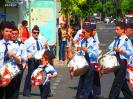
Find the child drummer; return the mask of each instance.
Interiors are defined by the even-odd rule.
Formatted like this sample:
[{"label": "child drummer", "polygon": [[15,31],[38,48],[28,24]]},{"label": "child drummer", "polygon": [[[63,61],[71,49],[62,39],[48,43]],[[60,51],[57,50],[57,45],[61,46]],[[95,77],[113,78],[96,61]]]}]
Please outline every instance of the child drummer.
[{"label": "child drummer", "polygon": [[54,65],[53,67],[50,63],[52,58],[53,59],[52,55],[51,57],[48,51],[46,50],[42,56],[41,61],[41,65],[39,67],[43,68],[43,71],[46,72],[46,77],[47,75],[46,79],[44,83],[40,85],[39,86],[40,91],[41,99],[47,99],[50,89],[50,82],[51,78],[56,78],[57,76],[57,72],[54,67]]}]

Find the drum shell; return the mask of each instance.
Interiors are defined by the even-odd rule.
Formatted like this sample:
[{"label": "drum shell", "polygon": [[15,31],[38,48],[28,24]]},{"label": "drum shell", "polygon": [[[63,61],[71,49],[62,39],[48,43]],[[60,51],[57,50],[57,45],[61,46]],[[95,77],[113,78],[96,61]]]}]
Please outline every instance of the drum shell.
[{"label": "drum shell", "polygon": [[11,82],[12,78],[10,73],[6,67],[7,66],[4,66],[0,67],[0,72],[1,70],[0,75],[0,87],[5,87]]},{"label": "drum shell", "polygon": [[85,56],[80,55],[76,55],[72,58],[74,59],[71,59],[68,63],[68,67],[73,68],[73,76],[79,76],[85,74],[88,70],[88,66],[89,66],[87,62],[84,57]]},{"label": "drum shell", "polygon": [[89,69],[88,70],[88,65],[87,65],[82,68],[78,68],[74,70],[73,75],[73,76],[77,77],[75,76],[80,76],[86,73]]},{"label": "drum shell", "polygon": [[101,69],[102,73],[106,74],[117,71],[119,68],[119,62],[117,60],[116,56],[112,55],[104,55],[106,56],[101,56],[98,61],[100,67],[101,65],[102,67],[102,71]]},{"label": "drum shell", "polygon": [[12,79],[21,72],[18,66],[12,67],[10,63],[6,63],[6,65],[5,63],[6,67],[10,73],[11,75]]},{"label": "drum shell", "polygon": [[119,66],[115,66],[117,67],[109,68],[105,68],[101,70],[103,74],[107,74],[117,71],[119,68]]},{"label": "drum shell", "polygon": [[33,87],[35,87],[42,84],[45,79],[46,75],[43,71],[42,73],[42,68],[39,68],[35,69],[31,76],[31,83]]},{"label": "drum shell", "polygon": [[133,87],[133,66],[129,65],[127,67],[126,78],[130,86]]}]

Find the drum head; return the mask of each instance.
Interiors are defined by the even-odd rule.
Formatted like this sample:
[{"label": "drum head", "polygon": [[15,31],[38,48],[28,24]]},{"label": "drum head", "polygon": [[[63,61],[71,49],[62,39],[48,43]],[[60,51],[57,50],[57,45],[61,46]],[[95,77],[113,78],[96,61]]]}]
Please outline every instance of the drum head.
[{"label": "drum head", "polygon": [[46,75],[44,72],[43,73],[41,68],[37,68],[33,73],[31,76],[31,83],[33,87],[35,87],[39,85],[41,85],[44,80],[46,76]]},{"label": "drum head", "polygon": [[40,60],[41,59],[44,52],[45,52],[45,48],[44,50],[37,51],[35,54],[35,59]]},{"label": "drum head", "polygon": [[0,87],[5,87],[10,83],[12,78],[10,73],[4,66],[3,69],[0,74]]}]

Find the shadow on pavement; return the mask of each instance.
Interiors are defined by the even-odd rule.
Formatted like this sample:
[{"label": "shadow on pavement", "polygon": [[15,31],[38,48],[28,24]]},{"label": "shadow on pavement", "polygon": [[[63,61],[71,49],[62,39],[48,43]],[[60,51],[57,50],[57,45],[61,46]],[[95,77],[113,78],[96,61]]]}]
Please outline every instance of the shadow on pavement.
[{"label": "shadow on pavement", "polygon": [[[36,93],[31,93],[31,96],[40,96],[40,94]],[[23,95],[23,92],[19,92],[19,95]]]},{"label": "shadow on pavement", "polygon": [[[123,97],[119,97],[119,99],[126,99]],[[103,98],[106,99],[110,99],[108,98]]]},{"label": "shadow on pavement", "polygon": [[77,90],[77,86],[73,87],[67,87],[74,90]]}]

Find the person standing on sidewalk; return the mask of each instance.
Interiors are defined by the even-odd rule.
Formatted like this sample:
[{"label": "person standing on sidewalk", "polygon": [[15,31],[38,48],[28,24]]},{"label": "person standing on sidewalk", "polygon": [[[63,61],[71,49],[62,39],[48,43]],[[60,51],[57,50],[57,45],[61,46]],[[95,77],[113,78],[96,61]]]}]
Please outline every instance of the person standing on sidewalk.
[{"label": "person standing on sidewalk", "polygon": [[67,34],[66,25],[64,21],[61,21],[61,26],[58,30],[58,34],[59,46],[59,62],[61,63],[65,62],[65,57],[66,59],[65,54],[66,47],[67,41]]},{"label": "person standing on sidewalk", "polygon": [[19,28],[19,37],[21,40],[23,42],[30,37],[30,34],[27,28],[28,22],[29,21],[23,20]]}]

